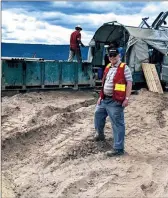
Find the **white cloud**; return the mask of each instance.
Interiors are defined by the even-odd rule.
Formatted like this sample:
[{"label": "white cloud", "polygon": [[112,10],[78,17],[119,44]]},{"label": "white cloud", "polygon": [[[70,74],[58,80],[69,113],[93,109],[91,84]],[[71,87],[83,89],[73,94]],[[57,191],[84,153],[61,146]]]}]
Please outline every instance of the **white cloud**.
[{"label": "white cloud", "polygon": [[[86,27],[87,28],[95,28],[95,31],[102,25],[106,22],[113,21],[117,21],[125,25],[134,26],[138,26],[141,22],[142,17],[150,16],[149,23],[151,23],[161,11],[168,11],[168,2],[161,2],[159,3],[149,2],[147,6],[143,8],[139,13],[130,15],[131,14],[115,14],[111,12],[103,12],[105,9],[109,9],[109,2],[82,2],[79,6],[89,6],[90,4],[90,9],[100,9],[102,10],[102,14],[87,13],[83,14],[67,14],[59,12],[37,12],[29,13],[22,9],[10,9],[2,11],[2,26],[6,29],[2,29],[2,41],[5,42],[31,43],[59,44],[69,44],[69,38],[71,33],[74,29],[75,25],[79,24],[84,27],[82,33],[82,39],[85,45],[87,45],[94,34],[94,32],[87,31]],[[60,23],[65,24],[69,23],[73,29],[69,29],[59,25],[53,25],[46,21],[46,18],[54,20],[54,19],[59,20]],[[65,2],[53,2],[54,5],[60,7],[71,7],[73,3]],[[116,8],[121,4],[114,2],[110,2],[110,5]]]},{"label": "white cloud", "polygon": [[89,1],[77,3],[78,2],[71,2],[65,1],[59,2],[61,1],[55,2],[57,1],[53,2],[52,1],[53,6],[57,8],[65,8],[80,9],[82,8],[84,10],[94,10],[96,11],[100,9],[103,11],[110,11],[112,7],[113,9],[117,8],[121,8],[122,6],[123,5],[119,2],[103,1],[93,1],[89,2]]},{"label": "white cloud", "polygon": [[141,13],[147,14],[151,16],[156,16],[154,15],[158,14],[163,11],[164,12],[168,11],[168,2],[162,1],[164,2],[158,2],[160,3],[156,2],[149,2],[149,4],[141,10]]},{"label": "white cloud", "polygon": [[147,17],[148,15],[149,19],[150,24],[152,23],[159,14],[159,13],[163,11],[164,12],[168,11],[168,2],[162,1],[164,2],[149,2],[149,4],[141,10],[141,15],[142,15]]},{"label": "white cloud", "polygon": [[123,8],[122,3],[118,2],[104,1],[95,1],[91,2],[82,2],[81,4],[77,5],[77,7],[85,9],[99,11],[97,10],[101,11],[100,10],[103,12],[108,12],[116,9],[120,9]]},{"label": "white cloud", "polygon": [[[2,31],[2,41],[5,42],[31,43],[40,43],[46,41],[46,44],[68,44],[69,42],[69,38],[72,31],[72,30],[59,26],[54,25],[50,25],[49,23],[41,21],[36,20],[36,18],[21,14],[13,14],[10,12],[6,11],[2,11],[3,18],[2,19],[2,23],[5,28],[6,29]],[[88,44],[87,42],[91,39],[92,35],[89,33],[83,32],[83,38],[84,42]],[[13,33],[8,33],[8,31],[12,32]]]},{"label": "white cloud", "polygon": [[56,1],[52,2],[53,4],[53,6],[61,8],[73,8],[73,4],[72,3],[67,1],[63,1],[59,2],[60,1]]},{"label": "white cloud", "polygon": [[60,18],[64,17],[66,15],[60,12],[56,12],[58,11],[54,12],[43,12],[42,16],[40,12],[37,12],[36,14],[39,18],[40,14],[42,19],[49,18],[50,19],[59,17]]}]

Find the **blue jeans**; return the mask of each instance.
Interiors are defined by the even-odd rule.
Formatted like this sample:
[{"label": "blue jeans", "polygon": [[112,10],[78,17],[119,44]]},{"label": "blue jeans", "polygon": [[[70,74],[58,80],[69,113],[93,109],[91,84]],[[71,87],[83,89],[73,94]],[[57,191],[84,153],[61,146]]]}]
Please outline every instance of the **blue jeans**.
[{"label": "blue jeans", "polygon": [[95,122],[95,128],[99,135],[104,135],[104,129],[107,116],[109,115],[112,126],[113,131],[114,143],[113,148],[116,149],[124,149],[124,143],[125,131],[124,112],[124,108],[120,103],[115,101],[110,98],[102,100],[100,104],[96,106],[94,122]]}]

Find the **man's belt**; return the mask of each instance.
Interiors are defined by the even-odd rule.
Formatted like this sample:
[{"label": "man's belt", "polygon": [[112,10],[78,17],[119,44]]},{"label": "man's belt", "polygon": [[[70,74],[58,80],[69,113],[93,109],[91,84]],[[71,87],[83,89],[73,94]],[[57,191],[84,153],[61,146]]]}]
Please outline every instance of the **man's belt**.
[{"label": "man's belt", "polygon": [[112,97],[113,96],[104,95],[104,99],[111,99]]}]

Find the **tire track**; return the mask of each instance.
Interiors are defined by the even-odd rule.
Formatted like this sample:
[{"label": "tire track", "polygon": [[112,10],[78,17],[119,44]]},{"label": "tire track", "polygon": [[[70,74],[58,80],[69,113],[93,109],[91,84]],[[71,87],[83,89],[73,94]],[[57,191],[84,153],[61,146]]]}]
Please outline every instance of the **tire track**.
[{"label": "tire track", "polygon": [[[17,143],[22,141],[23,139],[30,138],[38,138],[38,136],[46,136],[46,132],[45,131],[46,129],[50,129],[56,127],[56,129],[66,127],[66,125],[72,124],[72,123],[84,116],[84,113],[74,112],[77,110],[83,107],[87,107],[94,104],[95,103],[95,99],[89,99],[91,100],[86,100],[86,101],[71,105],[65,108],[57,108],[49,106],[45,107],[36,114],[31,120],[32,123],[33,121],[33,125],[28,124],[27,128],[25,129],[22,128],[15,131],[16,129],[13,130],[12,137],[10,134],[6,137],[2,137],[2,150],[7,144],[11,144],[16,141]],[[48,119],[43,120],[43,116],[46,112],[46,109],[50,109],[50,110],[49,114],[47,111],[47,115],[46,118]],[[37,119],[36,120],[36,121],[33,120]]]}]

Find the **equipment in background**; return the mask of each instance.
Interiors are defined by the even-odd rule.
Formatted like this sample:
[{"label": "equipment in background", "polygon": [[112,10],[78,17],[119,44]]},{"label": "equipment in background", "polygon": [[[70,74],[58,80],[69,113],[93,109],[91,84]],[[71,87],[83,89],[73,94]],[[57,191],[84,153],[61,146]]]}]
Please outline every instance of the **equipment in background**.
[{"label": "equipment in background", "polygon": [[[155,66],[162,84],[164,87],[168,86],[168,69],[168,64],[164,63],[165,58],[163,58],[168,56],[168,27],[162,26],[166,24],[166,19],[168,15],[168,12],[161,12],[156,18],[150,27],[147,21],[149,17],[142,18],[142,23],[138,26],[140,27],[126,26],[115,21],[105,23],[100,27],[96,31],[94,35],[89,44],[88,61],[93,65],[93,68],[102,68],[103,70],[109,61],[108,60],[107,54],[105,54],[107,47],[111,43],[117,43],[118,47],[122,50],[122,62],[124,62],[130,67],[133,77],[133,85],[135,86],[139,84],[145,84],[146,82],[142,68],[142,64],[145,63],[155,64]],[[100,86],[100,79],[95,79],[96,83],[96,86]],[[93,70],[100,73],[100,69]]]}]

